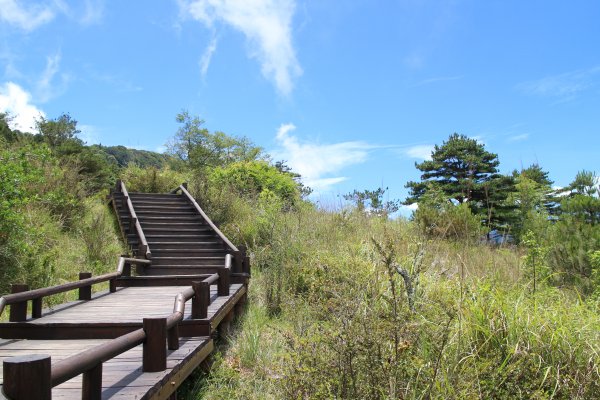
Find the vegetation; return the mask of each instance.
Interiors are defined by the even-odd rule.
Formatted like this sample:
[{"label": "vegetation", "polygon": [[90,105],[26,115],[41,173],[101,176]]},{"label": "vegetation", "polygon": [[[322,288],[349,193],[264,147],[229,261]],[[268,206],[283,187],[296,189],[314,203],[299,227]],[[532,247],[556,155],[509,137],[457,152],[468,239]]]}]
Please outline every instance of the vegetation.
[{"label": "vegetation", "polygon": [[[272,164],[266,154],[249,140],[203,129],[202,120],[183,111],[176,119],[182,124],[169,145],[169,156],[129,152],[117,146],[118,157],[102,146],[87,146],[77,138],[77,122],[67,115],[39,122],[37,135],[10,130],[6,114],[0,117],[0,239],[1,291],[6,292],[10,282],[24,281],[35,287],[73,280],[80,269],[98,273],[113,269],[118,255],[123,252],[110,212],[102,203],[103,194],[119,175],[132,191],[167,192],[184,181],[205,210],[234,242],[248,245],[253,265],[249,307],[230,338],[219,344],[223,351],[214,358],[210,372],[197,372],[182,398],[254,398],[343,398],[364,399],[395,398],[480,398],[591,399],[600,393],[600,193],[596,174],[582,170],[567,188],[553,191],[548,174],[537,164],[506,176],[499,174],[499,158],[474,140],[456,133],[432,152],[432,160],[416,165],[423,172],[421,182],[408,182],[411,193],[406,202],[419,204],[411,219],[391,218],[399,202],[384,199],[385,188],[348,193],[348,205],[338,210],[321,210],[304,198],[310,192],[283,161]],[[493,242],[495,231],[505,235]]]}]

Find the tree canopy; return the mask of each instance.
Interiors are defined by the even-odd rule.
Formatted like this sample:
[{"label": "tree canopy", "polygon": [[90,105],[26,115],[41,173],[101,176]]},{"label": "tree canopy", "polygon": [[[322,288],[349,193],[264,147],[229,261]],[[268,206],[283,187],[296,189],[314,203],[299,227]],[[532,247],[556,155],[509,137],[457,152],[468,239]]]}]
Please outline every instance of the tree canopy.
[{"label": "tree canopy", "polygon": [[454,132],[441,146],[436,145],[431,155],[431,159],[415,165],[422,173],[420,182],[410,181],[405,186],[411,191],[404,204],[412,204],[418,202],[431,191],[441,194],[444,200],[456,204],[467,203],[473,213],[480,216],[483,223],[492,229],[500,227],[508,222],[509,207],[504,201],[509,193],[514,190],[514,183],[511,177],[503,176],[498,173],[499,160],[497,155],[486,150],[484,146],[476,140]]},{"label": "tree canopy", "polygon": [[188,111],[184,110],[176,116],[176,121],[181,124],[173,139],[168,145],[168,152],[180,160],[188,163],[192,168],[197,169],[226,165],[235,162],[245,162],[259,159],[263,157],[263,149],[256,146],[247,138],[230,136],[220,131],[212,132],[203,127],[204,121],[198,117],[190,115]]}]

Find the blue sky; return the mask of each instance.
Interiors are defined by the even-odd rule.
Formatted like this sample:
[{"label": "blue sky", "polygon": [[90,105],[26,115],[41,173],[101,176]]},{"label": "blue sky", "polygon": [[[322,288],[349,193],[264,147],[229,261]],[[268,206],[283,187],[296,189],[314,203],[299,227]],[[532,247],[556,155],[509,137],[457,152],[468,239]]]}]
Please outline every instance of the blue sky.
[{"label": "blue sky", "polygon": [[0,111],[10,111],[16,126],[26,131],[40,113],[51,119],[66,111],[79,122],[84,141],[161,151],[177,129],[175,115],[184,108],[205,120],[207,128],[249,138],[304,176],[307,184],[317,190],[316,200],[331,201],[339,194],[387,185],[391,198],[405,198],[405,181],[419,179],[414,164],[427,157],[433,144],[440,144],[455,131],[478,139],[499,156],[502,173],[538,162],[560,186],[568,184],[579,169],[598,170],[600,137],[600,1],[455,1],[404,0],[390,1],[210,0],[135,1],[67,0],[28,1],[0,0]]}]

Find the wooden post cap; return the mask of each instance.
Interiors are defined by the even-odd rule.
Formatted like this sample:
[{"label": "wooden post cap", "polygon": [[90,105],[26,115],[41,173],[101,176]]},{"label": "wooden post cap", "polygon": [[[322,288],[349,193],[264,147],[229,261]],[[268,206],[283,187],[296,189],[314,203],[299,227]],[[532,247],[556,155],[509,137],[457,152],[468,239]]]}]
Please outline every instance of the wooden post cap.
[{"label": "wooden post cap", "polygon": [[17,400],[27,400],[32,399],[47,400],[51,400],[51,356],[36,354],[8,358],[3,361],[3,388],[4,392],[10,399]]}]

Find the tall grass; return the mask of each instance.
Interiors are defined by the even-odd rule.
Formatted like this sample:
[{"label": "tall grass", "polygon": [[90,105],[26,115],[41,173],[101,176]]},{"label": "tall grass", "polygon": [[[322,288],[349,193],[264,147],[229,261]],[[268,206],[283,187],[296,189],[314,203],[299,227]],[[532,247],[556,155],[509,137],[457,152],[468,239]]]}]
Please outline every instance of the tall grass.
[{"label": "tall grass", "polygon": [[[390,221],[350,211],[321,211],[308,207],[284,214],[263,206],[256,209],[237,201],[233,206],[239,218],[222,226],[224,230],[250,246],[255,274],[251,282],[251,307],[230,339],[228,348],[189,398],[368,398],[519,398],[590,399],[600,394],[600,321],[597,304],[584,301],[570,291],[542,285],[534,293],[523,265],[523,252],[516,248],[494,248],[471,242],[432,240],[422,237],[413,223],[405,220]],[[406,282],[414,286],[413,308],[409,304]],[[400,269],[411,278],[408,282],[399,273]]]}]

